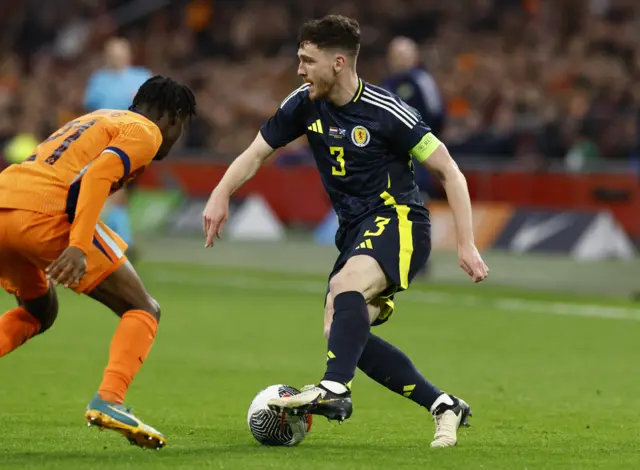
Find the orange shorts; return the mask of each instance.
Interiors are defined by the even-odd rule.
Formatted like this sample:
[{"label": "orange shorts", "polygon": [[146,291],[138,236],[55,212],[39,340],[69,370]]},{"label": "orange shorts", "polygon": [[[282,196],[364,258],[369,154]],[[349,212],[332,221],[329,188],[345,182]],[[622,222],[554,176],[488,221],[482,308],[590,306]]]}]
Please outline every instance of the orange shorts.
[{"label": "orange shorts", "polygon": [[[43,270],[59,256],[68,245],[71,227],[65,214],[45,214],[15,209],[0,209],[0,284],[4,290],[25,300],[31,300],[46,294],[50,284]],[[100,221],[94,233],[93,243],[87,254],[87,266],[86,273],[80,282],[70,287],[77,293],[87,293],[92,290],[126,260],[125,252],[127,245],[118,235]]]}]

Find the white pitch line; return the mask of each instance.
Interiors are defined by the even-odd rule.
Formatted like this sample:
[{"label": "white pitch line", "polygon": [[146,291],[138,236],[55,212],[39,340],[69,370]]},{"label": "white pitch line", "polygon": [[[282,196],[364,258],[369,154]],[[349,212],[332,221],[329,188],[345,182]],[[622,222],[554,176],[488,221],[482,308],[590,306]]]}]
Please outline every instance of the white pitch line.
[{"label": "white pitch line", "polygon": [[[481,296],[469,294],[455,294],[436,291],[432,292],[416,291],[409,290],[398,294],[398,301],[425,304],[451,305],[463,307],[483,307],[501,311],[570,316],[629,320],[640,321],[640,309],[629,307],[612,306],[584,303],[575,303],[535,300],[511,297],[499,297]],[[317,295],[322,300],[327,287],[326,282],[312,281],[301,281],[289,278],[278,281],[267,281],[263,279],[247,276],[233,276],[202,278],[181,276],[177,273],[173,274],[158,272],[144,277],[150,281],[166,284],[192,285],[198,287],[219,287],[240,288],[245,290],[270,291],[301,293]]]}]

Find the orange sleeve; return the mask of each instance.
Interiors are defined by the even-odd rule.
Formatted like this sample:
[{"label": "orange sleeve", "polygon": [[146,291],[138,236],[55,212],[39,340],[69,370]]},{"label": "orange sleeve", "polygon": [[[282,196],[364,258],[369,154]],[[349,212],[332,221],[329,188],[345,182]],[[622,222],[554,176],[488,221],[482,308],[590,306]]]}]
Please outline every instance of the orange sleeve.
[{"label": "orange sleeve", "polygon": [[71,229],[69,246],[74,246],[86,253],[93,240],[93,236],[100,214],[113,185],[129,175],[133,171],[149,164],[156,155],[162,141],[160,130],[137,123],[125,125],[119,135],[113,139],[110,143],[88,167],[82,178],[74,219]]}]

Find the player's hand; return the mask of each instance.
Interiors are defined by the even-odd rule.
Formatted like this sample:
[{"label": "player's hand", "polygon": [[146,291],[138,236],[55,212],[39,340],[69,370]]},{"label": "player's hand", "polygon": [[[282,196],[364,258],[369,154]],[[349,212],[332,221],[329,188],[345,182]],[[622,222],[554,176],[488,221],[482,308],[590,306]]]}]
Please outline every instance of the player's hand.
[{"label": "player's hand", "polygon": [[212,247],[213,245],[214,236],[221,238],[223,228],[228,218],[229,210],[229,197],[223,194],[219,194],[214,190],[207,203],[203,212],[203,227],[206,238],[205,247]]},{"label": "player's hand", "polygon": [[45,273],[54,283],[63,285],[68,287],[76,283],[80,282],[85,274],[87,265],[85,253],[80,249],[73,246],[68,246],[61,254],[58,258],[45,269]]},{"label": "player's hand", "polygon": [[489,269],[483,260],[474,244],[466,244],[464,245],[458,245],[458,251],[459,265],[472,279],[476,283],[480,282],[488,276]]}]

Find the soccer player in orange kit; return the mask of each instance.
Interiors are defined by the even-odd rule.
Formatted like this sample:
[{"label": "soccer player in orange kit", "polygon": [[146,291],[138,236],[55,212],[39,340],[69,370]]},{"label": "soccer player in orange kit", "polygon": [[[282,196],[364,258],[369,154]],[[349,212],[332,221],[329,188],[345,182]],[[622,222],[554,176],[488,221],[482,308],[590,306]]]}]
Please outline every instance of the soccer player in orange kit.
[{"label": "soccer player in orange kit", "polygon": [[57,318],[58,306],[55,284],[61,284],[97,300],[111,309],[121,318],[110,347],[109,359],[102,382],[84,414],[89,424],[121,432],[131,443],[148,448],[162,448],[166,443],[166,437],[134,416],[123,404],[126,391],[151,349],[160,317],[160,306],[148,293],[124,253],[127,246],[119,236],[98,220],[107,197],[141,174],[152,161],[163,159],[180,136],[187,120],[195,114],[195,96],[189,88],[166,77],[154,76],[140,87],[128,111],[102,109],[74,120],[40,144],[33,155],[21,164],[12,165],[0,173],[0,285],[17,298],[18,306],[0,317],[0,356],[4,356],[35,336],[48,330]]}]

